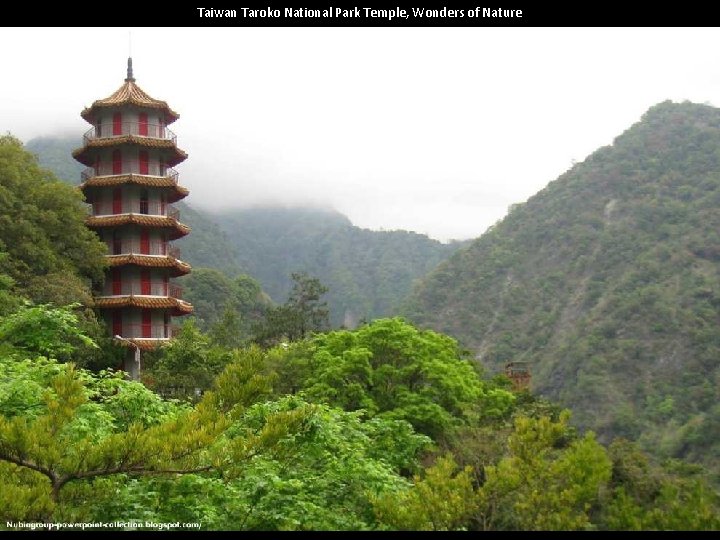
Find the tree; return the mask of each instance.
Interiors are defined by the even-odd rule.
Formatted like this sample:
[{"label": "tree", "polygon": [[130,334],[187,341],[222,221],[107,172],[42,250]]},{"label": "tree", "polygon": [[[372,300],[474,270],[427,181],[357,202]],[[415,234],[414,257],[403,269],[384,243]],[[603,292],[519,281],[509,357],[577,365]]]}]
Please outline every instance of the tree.
[{"label": "tree", "polygon": [[612,462],[612,479],[608,487],[609,491],[599,516],[601,527],[612,530],[717,530],[720,526],[719,512],[720,496],[706,481],[701,467],[671,461],[661,468],[655,463],[632,442],[618,438],[608,448]]},{"label": "tree", "polygon": [[183,323],[180,331],[170,343],[145,355],[145,369],[142,377],[144,382],[153,389],[163,395],[184,398],[196,399],[198,393],[210,389],[215,378],[231,360],[231,352],[221,347],[212,346],[209,337],[201,332],[192,318]]},{"label": "tree", "polygon": [[[106,515],[93,501],[115,499],[129,478],[140,478],[148,476],[221,473],[236,477],[249,461],[274,447],[279,441],[301,435],[309,412],[306,408],[267,414],[262,425],[253,430],[232,428],[242,416],[246,408],[268,392],[270,379],[257,372],[257,356],[245,355],[226,367],[213,386],[195,406],[165,401],[139,383],[125,380],[123,373],[104,372],[97,374],[41,357],[24,360],[0,356],[0,516],[7,520],[60,520],[77,521],[91,516],[117,519],[117,515]],[[133,511],[131,501],[125,501],[125,508]]]},{"label": "tree", "polygon": [[89,299],[89,281],[100,282],[103,278],[105,246],[84,224],[86,213],[80,192],[59,181],[50,172],[39,168],[36,157],[24,150],[21,142],[12,136],[0,136],[0,251],[8,254],[0,259],[0,273],[5,273],[13,279],[16,292],[40,303],[65,304]]},{"label": "tree", "polygon": [[286,303],[268,310],[263,321],[255,326],[254,333],[256,341],[265,345],[277,344],[281,340],[297,341],[303,339],[311,333],[325,330],[329,328],[329,313],[326,302],[320,299],[328,290],[317,278],[311,277],[303,272],[290,274],[294,283],[293,288]]},{"label": "tree", "polygon": [[[62,494],[65,487],[74,482],[90,481],[96,478],[125,474],[183,473],[208,469],[211,465],[202,457],[202,451],[213,443],[226,425],[219,413],[206,406],[191,410],[174,410],[169,406],[160,407],[160,414],[142,421],[143,410],[118,410],[127,418],[118,429],[114,425],[117,417],[109,412],[128,392],[136,397],[134,405],[149,406],[157,398],[139,385],[108,374],[98,377],[76,369],[70,364],[59,366],[50,361],[37,359],[32,362],[4,362],[0,365],[5,373],[19,373],[20,377],[33,379],[38,383],[45,380],[48,387],[38,396],[12,394],[12,407],[4,404],[0,418],[0,481],[4,498],[12,499],[13,493],[34,492],[40,495],[39,502],[26,508],[24,515],[5,516],[11,519],[48,519],[62,501]],[[91,380],[94,388],[87,385]]]},{"label": "tree", "polygon": [[74,304],[57,308],[45,305],[34,306],[28,303],[17,311],[0,319],[0,342],[17,350],[22,355],[44,355],[62,359],[68,359],[82,347],[97,348],[96,344],[79,327],[79,321],[75,311],[80,305]]},{"label": "tree", "polygon": [[600,501],[601,493],[611,476],[611,463],[606,451],[595,439],[591,432],[576,440],[568,441],[568,412],[564,412],[556,422],[548,417],[537,418],[519,417],[515,419],[515,429],[508,439],[509,455],[501,459],[497,465],[485,467],[486,480],[478,492],[479,500],[478,525],[481,530],[507,529],[514,530],[582,530],[592,526],[591,511]]},{"label": "tree", "polygon": [[465,530],[471,516],[477,508],[477,497],[472,484],[472,468],[467,467],[459,472],[452,456],[448,455],[441,458],[431,467],[426,470],[423,478],[415,475],[412,487],[402,491],[385,493],[372,498],[373,507],[379,521],[386,527],[396,530],[429,530],[436,531]]},{"label": "tree", "polygon": [[[390,421],[364,422],[360,414],[346,412],[323,405],[310,404],[295,396],[286,396],[275,401],[257,404],[246,411],[241,422],[245,429],[252,432],[264,425],[269,415],[284,411],[307,410],[306,429],[301,437],[291,435],[280,440],[274,448],[251,462],[230,483],[236,498],[231,504],[235,507],[235,527],[251,530],[364,530],[376,528],[376,521],[371,504],[371,495],[394,492],[408,484],[398,473],[398,468],[412,466],[419,451],[429,443],[428,439],[413,432],[406,423]],[[388,453],[378,452],[378,444]]]},{"label": "tree", "polygon": [[329,326],[329,313],[326,302],[320,298],[329,291],[317,278],[311,277],[304,272],[290,274],[293,281],[293,287],[286,305],[296,316],[293,338],[304,339],[310,332],[326,330]]},{"label": "tree", "polygon": [[208,334],[210,341],[213,345],[228,349],[238,348],[245,344],[247,340],[247,334],[245,331],[246,325],[237,311],[228,306],[217,320],[212,325],[209,329]]},{"label": "tree", "polygon": [[417,329],[401,318],[377,320],[357,330],[340,330],[317,335],[307,344],[299,343],[285,349],[275,349],[272,354],[279,377],[279,385],[285,391],[303,391],[310,399],[351,410],[365,409],[369,414],[406,420],[418,431],[439,440],[451,428],[477,415],[490,416],[504,415],[511,407],[514,397],[511,393],[481,380],[470,362],[463,357],[456,341],[447,336]]}]

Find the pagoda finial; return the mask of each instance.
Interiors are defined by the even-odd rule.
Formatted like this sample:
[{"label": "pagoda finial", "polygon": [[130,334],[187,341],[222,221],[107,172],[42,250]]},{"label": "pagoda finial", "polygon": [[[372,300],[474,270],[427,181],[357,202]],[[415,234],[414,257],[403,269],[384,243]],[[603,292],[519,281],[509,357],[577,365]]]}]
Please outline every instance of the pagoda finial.
[{"label": "pagoda finial", "polygon": [[135,78],[133,77],[132,58],[128,56],[127,69],[127,78],[124,80],[127,82],[135,82]]}]

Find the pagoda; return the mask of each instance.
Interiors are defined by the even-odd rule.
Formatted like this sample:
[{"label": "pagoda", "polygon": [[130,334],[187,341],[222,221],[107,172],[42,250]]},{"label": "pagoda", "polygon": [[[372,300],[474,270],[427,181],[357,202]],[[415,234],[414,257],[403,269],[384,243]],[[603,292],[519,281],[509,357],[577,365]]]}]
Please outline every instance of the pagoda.
[{"label": "pagoda", "polygon": [[180,117],[165,102],[152,98],[136,84],[129,57],[126,78],[123,85],[108,98],[97,100],[80,115],[93,126],[84,134],[82,147],[72,152],[73,157],[88,168],[82,172],[80,188],[91,207],[86,223],[108,246],[106,278],[102,289],[95,292],[94,303],[117,342],[129,348],[123,367],[135,380],[139,377],[140,351],[150,349],[172,338],[172,317],[192,313],[192,305],[181,299],[182,290],[170,279],[190,273],[190,266],[179,258],[179,251],[170,242],[188,234],[190,229],[179,221],[179,213],[171,204],[188,196],[188,190],[178,184],[178,174],[172,167],[187,159],[187,154],[176,146],[176,135],[167,127]]}]

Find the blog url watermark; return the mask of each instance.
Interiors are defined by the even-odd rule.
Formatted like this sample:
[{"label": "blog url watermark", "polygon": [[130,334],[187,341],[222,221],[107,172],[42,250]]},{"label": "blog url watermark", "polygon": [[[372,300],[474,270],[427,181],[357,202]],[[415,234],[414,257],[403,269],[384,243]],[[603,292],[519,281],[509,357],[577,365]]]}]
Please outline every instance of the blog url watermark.
[{"label": "blog url watermark", "polygon": [[121,521],[102,522],[52,522],[48,523],[40,522],[22,522],[6,521],[6,528],[11,529],[22,529],[35,530],[39,529],[58,530],[68,529],[71,530],[102,529],[147,529],[162,530],[191,529],[200,530],[202,523],[192,522],[188,523],[178,522],[131,521]]}]

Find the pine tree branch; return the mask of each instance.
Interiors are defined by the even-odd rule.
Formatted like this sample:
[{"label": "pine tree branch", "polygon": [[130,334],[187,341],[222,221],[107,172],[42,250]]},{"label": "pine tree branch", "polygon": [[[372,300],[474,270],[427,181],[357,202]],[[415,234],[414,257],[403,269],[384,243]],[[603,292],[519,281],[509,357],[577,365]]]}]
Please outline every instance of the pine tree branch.
[{"label": "pine tree branch", "polygon": [[143,466],[138,466],[126,468],[119,467],[80,472],[69,475],[68,481],[78,479],[85,479],[100,476],[107,476],[120,473],[137,474],[189,474],[199,472],[205,472],[211,469],[211,466],[205,466],[187,469],[154,469]]},{"label": "pine tree branch", "polygon": [[15,464],[15,465],[33,470],[49,478],[53,486],[57,480],[57,476],[55,472],[47,468],[38,465],[32,462],[4,453],[0,453],[0,460]]},{"label": "pine tree branch", "polygon": [[58,490],[68,483],[75,480],[86,480],[92,478],[124,473],[134,475],[177,474],[189,474],[201,472],[206,472],[212,469],[212,466],[206,466],[188,469],[153,469],[142,466],[128,467],[116,466],[118,467],[106,468],[74,473],[64,476],[58,480],[57,485]]}]

